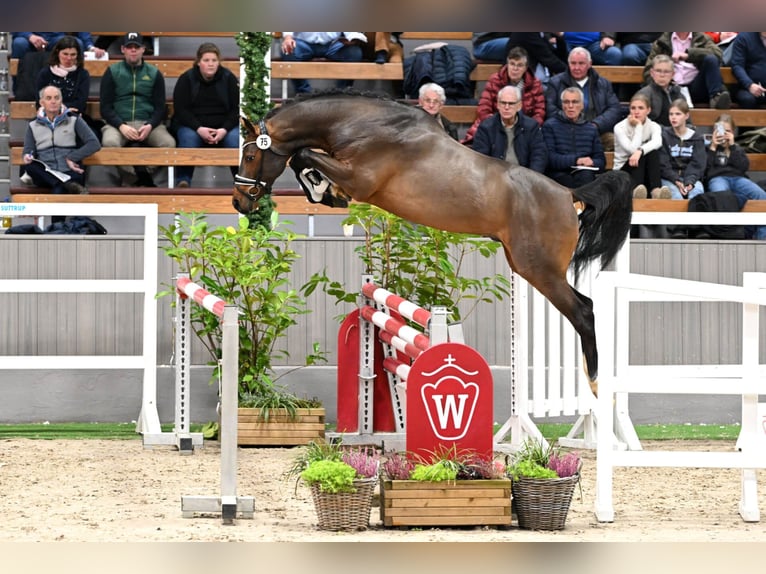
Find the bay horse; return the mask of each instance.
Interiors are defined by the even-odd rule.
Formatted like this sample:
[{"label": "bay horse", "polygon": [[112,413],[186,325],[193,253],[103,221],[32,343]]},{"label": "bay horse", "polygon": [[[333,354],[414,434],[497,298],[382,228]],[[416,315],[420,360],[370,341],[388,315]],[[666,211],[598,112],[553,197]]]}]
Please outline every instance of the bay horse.
[{"label": "bay horse", "polygon": [[578,273],[591,261],[599,258],[602,269],[613,260],[629,232],[632,212],[632,189],[629,176],[623,171],[608,171],[591,183],[572,190],[539,173],[475,152],[449,137],[434,118],[421,109],[379,95],[337,91],[305,95],[269,111],[264,118],[254,122],[242,117],[245,134],[240,165],[233,192],[233,207],[242,214],[249,214],[289,164],[298,176],[318,173],[332,184],[333,202],[348,199],[369,203],[409,221],[451,232],[474,234],[501,242],[509,266],[543,294],[571,323],[579,335],[587,373],[594,395],[597,387],[598,360],[592,301],[567,283],[567,272],[571,264],[576,282]]}]

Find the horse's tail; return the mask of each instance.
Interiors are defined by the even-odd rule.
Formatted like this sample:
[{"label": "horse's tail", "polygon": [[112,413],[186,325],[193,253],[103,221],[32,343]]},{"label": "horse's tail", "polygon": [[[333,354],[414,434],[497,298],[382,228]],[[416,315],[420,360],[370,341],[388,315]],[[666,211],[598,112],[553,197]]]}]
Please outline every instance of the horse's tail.
[{"label": "horse's tail", "polygon": [[580,223],[580,232],[576,248],[571,263],[576,281],[579,274],[590,261],[599,258],[602,270],[613,260],[627,237],[630,230],[632,214],[632,187],[630,175],[617,169],[603,174],[590,183],[577,188],[572,191],[574,198],[584,203],[585,207],[579,217]]}]

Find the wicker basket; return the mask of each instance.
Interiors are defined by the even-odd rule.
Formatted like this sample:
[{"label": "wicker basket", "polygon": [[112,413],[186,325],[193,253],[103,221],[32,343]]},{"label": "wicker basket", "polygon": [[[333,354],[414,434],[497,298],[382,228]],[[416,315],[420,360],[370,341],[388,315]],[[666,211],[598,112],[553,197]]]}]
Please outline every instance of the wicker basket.
[{"label": "wicker basket", "polygon": [[569,477],[548,479],[520,477],[512,482],[512,496],[519,527],[523,529],[544,530],[559,530],[564,528],[574,489],[580,477],[578,473]]},{"label": "wicker basket", "polygon": [[318,519],[318,527],[322,530],[366,530],[369,525],[369,519],[374,490],[378,481],[377,477],[353,480],[357,492],[331,493],[323,492],[318,483],[311,484],[310,488]]}]

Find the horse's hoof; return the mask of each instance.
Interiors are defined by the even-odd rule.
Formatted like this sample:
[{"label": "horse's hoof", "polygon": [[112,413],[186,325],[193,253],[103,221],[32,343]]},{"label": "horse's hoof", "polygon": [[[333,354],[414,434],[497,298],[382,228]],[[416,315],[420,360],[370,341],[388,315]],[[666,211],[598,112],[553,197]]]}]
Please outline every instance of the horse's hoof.
[{"label": "horse's hoof", "polygon": [[598,396],[598,381],[594,380],[589,380],[589,384],[591,391],[596,399]]},{"label": "horse's hoof", "polygon": [[334,208],[344,208],[348,207],[348,201],[341,197],[332,194],[332,193],[328,191],[324,193],[324,194],[322,199],[320,203]]}]

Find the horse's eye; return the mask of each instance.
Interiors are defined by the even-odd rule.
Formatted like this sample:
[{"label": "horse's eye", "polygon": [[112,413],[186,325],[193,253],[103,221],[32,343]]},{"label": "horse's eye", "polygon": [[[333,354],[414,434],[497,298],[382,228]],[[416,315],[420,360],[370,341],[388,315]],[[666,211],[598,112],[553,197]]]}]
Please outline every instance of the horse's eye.
[{"label": "horse's eye", "polygon": [[249,161],[254,161],[254,155],[248,155],[245,157],[246,161],[251,162]]}]

